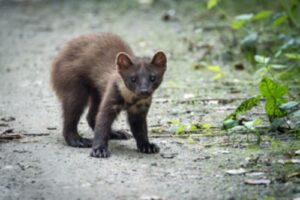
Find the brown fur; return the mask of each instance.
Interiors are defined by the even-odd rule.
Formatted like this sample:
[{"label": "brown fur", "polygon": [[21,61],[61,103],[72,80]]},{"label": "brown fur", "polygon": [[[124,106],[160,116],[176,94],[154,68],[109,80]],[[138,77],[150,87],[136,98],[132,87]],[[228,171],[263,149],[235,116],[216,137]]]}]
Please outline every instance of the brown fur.
[{"label": "brown fur", "polygon": [[[107,149],[108,138],[125,139],[129,137],[123,132],[111,130],[111,126],[114,120],[121,110],[128,110],[129,124],[131,119],[142,116],[142,123],[146,124],[146,117],[151,101],[151,95],[146,98],[142,98],[136,93],[127,88],[123,80],[129,73],[126,66],[131,64],[135,60],[140,61],[140,66],[146,65],[146,61],[135,56],[127,43],[123,41],[120,37],[110,33],[101,33],[82,36],[69,41],[55,59],[52,65],[51,79],[54,90],[62,103],[64,123],[63,128],[63,134],[66,141],[70,146],[81,147],[89,147],[93,145],[93,151],[91,155],[95,157],[106,157],[110,155]],[[83,138],[78,135],[77,125],[81,115],[89,101],[89,111],[87,117],[88,122],[91,128],[95,129],[95,135],[93,143],[90,139]],[[137,141],[138,146],[142,147],[147,146],[149,153],[158,151],[153,145],[148,142],[147,132],[143,125],[142,129],[132,127],[133,134]],[[162,78],[165,68],[165,58],[162,52],[163,56],[156,56],[154,64],[156,69]],[[138,136],[135,132],[142,131],[145,136]],[[119,68],[116,67],[116,58],[118,58],[117,63]],[[151,59],[145,59],[150,63]],[[160,71],[160,65],[164,67]],[[135,126],[132,122],[130,126]],[[118,54],[122,51],[122,55]],[[161,83],[159,82],[156,87]]]}]

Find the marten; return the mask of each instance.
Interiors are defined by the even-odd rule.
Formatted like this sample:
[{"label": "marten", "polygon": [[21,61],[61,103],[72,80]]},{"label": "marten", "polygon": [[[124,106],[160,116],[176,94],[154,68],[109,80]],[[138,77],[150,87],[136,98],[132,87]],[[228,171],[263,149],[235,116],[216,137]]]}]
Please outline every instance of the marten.
[{"label": "marten", "polygon": [[[109,139],[128,139],[131,137],[127,132],[112,129],[112,125],[119,113],[124,109],[127,113],[127,117],[133,137],[135,138],[138,151],[144,153],[159,153],[159,147],[154,143],[150,143],[148,138],[147,123],[146,117],[150,106],[153,93],[160,85],[167,67],[167,59],[165,53],[161,51],[156,52],[152,58],[148,57],[136,57],[129,45],[117,35],[110,33],[96,33],[80,36],[72,40],[67,43],[54,60],[52,65],[51,80],[55,92],[62,104],[63,116],[63,135],[66,142],[69,146],[76,147],[92,147],[91,157],[110,157],[110,152],[108,145]],[[90,107],[87,115],[87,122],[94,132],[94,140],[81,137],[78,133],[77,127],[81,116],[87,104]]]}]

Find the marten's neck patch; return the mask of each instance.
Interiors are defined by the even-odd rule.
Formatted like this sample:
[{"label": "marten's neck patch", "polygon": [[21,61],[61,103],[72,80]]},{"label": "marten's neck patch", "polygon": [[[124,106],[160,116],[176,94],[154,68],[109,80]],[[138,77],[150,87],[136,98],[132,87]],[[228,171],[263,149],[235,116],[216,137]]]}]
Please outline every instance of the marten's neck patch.
[{"label": "marten's neck patch", "polygon": [[133,92],[128,89],[123,80],[120,80],[118,83],[118,87],[121,97],[124,99],[125,103],[130,104],[137,100],[138,99],[137,95]]}]

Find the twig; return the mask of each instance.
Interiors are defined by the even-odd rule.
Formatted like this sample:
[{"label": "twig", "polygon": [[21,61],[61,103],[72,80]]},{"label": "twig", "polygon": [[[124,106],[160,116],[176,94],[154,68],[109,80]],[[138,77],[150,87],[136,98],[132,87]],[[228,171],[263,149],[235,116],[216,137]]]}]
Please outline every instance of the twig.
[{"label": "twig", "polygon": [[11,140],[16,139],[20,139],[23,137],[19,134],[1,134],[0,137],[0,141],[3,140]]},{"label": "twig", "polygon": [[47,136],[51,134],[49,133],[25,133],[22,135],[34,137],[43,136]]},{"label": "twig", "polygon": [[196,97],[198,96],[190,98],[183,100],[167,99],[155,99],[154,102],[157,103],[164,103],[171,102],[182,103],[191,102],[200,101],[204,102],[209,101],[207,102],[212,101],[224,102],[222,103],[224,104],[228,102],[231,102],[240,100],[244,100],[248,98],[244,97],[246,98],[239,97],[241,98],[236,97],[238,98],[229,98],[231,99],[227,98],[201,98],[200,96]]},{"label": "twig", "polygon": [[8,129],[2,132],[1,134],[3,134],[12,133],[14,129],[10,128],[12,129]]}]

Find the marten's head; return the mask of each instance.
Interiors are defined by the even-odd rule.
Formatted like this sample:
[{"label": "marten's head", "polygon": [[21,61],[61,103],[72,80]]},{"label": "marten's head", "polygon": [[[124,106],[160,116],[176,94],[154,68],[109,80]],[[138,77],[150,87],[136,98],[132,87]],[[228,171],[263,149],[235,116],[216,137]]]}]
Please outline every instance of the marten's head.
[{"label": "marten's head", "polygon": [[147,58],[131,57],[127,54],[123,52],[119,53],[116,59],[117,71],[121,76],[127,88],[134,93],[139,97],[143,98],[148,97],[154,92],[154,90],[158,88],[162,81],[164,73],[166,69],[167,59],[165,53],[161,51],[157,52],[152,58]]}]

